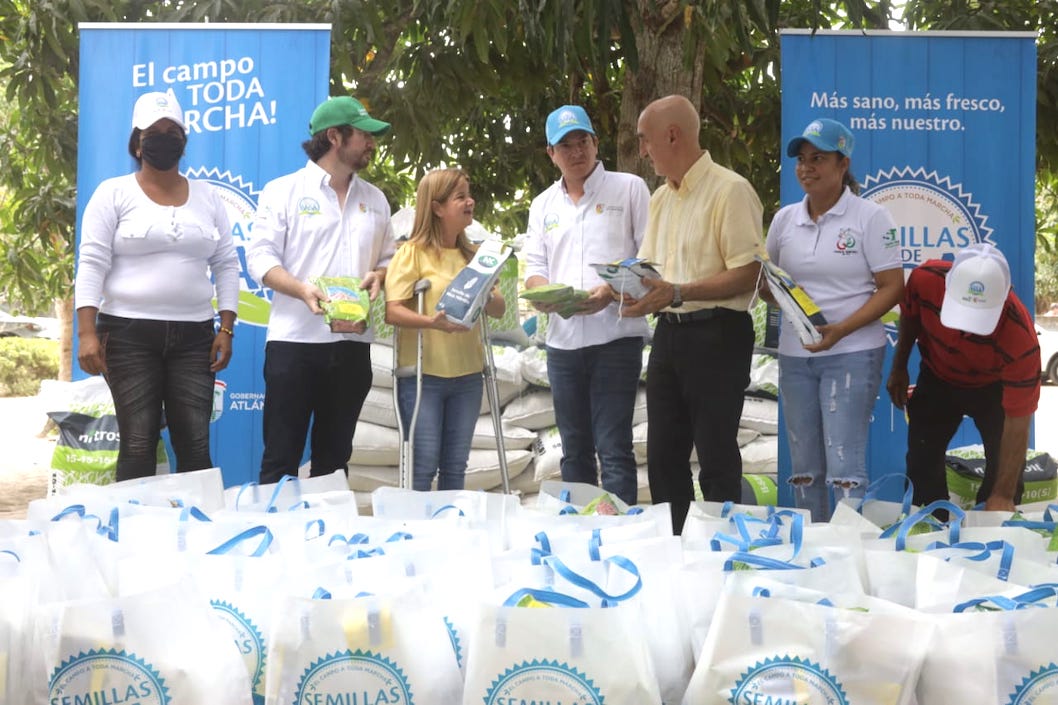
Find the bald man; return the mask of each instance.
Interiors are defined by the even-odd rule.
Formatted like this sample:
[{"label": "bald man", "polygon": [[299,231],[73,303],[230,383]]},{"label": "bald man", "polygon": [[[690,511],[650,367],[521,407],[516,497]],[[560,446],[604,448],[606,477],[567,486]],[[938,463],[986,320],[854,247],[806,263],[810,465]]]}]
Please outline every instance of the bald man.
[{"label": "bald man", "polygon": [[752,320],[747,311],[756,285],[758,266],[753,257],[762,253],[762,204],[748,180],[713,162],[708,151],[699,146],[700,117],[694,105],[683,96],[673,95],[654,101],[643,110],[636,125],[640,155],[650,159],[657,174],[667,180],[651,197],[646,233],[638,256],[659,264],[664,279],[643,280],[649,291],[639,300],[624,297],[623,316],[656,315],[657,322],[647,372],[648,430],[648,476],[653,503],[670,502],[674,531],[680,534],[694,491],[689,462],[692,446],[696,448],[700,464],[698,479],[704,499],[712,501],[738,501],[741,497],[742,465],[737,436],[754,343]]}]

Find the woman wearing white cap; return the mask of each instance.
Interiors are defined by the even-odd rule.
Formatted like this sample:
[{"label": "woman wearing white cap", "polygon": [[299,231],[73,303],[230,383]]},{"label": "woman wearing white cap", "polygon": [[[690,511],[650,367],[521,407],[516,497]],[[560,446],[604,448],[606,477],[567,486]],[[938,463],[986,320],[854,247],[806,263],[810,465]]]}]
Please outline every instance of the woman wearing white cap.
[{"label": "woman wearing white cap", "polygon": [[[186,179],[177,168],[187,142],[187,130],[180,107],[171,91],[141,94],[135,105],[127,151],[140,167],[135,172],[103,181],[90,198],[83,214],[75,289],[80,367],[90,374],[104,374],[113,397],[120,435],[117,480],[154,475],[163,408],[179,472],[211,467],[209,429],[215,373],[225,368],[230,360],[238,294],[239,267],[224,206],[208,183]],[[220,329],[215,331],[213,297],[220,315]]]},{"label": "woman wearing white cap", "polygon": [[830,119],[816,119],[787,144],[787,155],[797,159],[796,174],[806,196],[799,202],[782,208],[773,219],[765,244],[769,258],[792,276],[819,307],[828,324],[817,327],[822,337],[819,343],[803,345],[791,323],[784,321],[779,344],[780,391],[790,449],[795,502],[800,507],[811,510],[814,521],[827,521],[832,513],[829,488],[840,488],[845,497],[862,497],[867,483],[866,448],[870,418],[880,384],[887,336],[880,318],[900,301],[904,285],[899,234],[886,209],[858,196],[858,185],[849,168],[855,138],[844,125]]}]

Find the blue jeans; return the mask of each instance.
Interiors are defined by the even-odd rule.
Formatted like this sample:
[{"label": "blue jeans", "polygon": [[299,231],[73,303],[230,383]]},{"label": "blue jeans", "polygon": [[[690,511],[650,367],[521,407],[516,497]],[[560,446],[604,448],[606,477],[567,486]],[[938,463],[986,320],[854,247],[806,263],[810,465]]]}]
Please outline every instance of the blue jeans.
[{"label": "blue jeans", "polygon": [[120,436],[116,475],[118,481],[154,475],[156,471],[157,455],[163,408],[179,473],[212,467],[209,449],[209,423],[212,410],[214,374],[210,369],[210,352],[214,336],[214,321],[187,322],[124,318],[100,313],[97,322],[97,334],[104,350],[107,369],[105,376],[113,398]]},{"label": "blue jeans", "polygon": [[339,469],[346,471],[352,448],[352,441],[359,415],[372,384],[369,343],[343,340],[330,343],[304,343],[284,341],[266,342],[264,363],[265,403],[263,418],[264,449],[261,464],[260,483],[267,484],[278,482],[284,474],[297,476],[307,439],[310,443],[310,476],[328,475]]},{"label": "blue jeans", "polygon": [[[483,380],[482,373],[451,378],[423,375],[421,400],[415,430],[413,450],[413,490],[428,491],[435,476],[439,477],[437,490],[459,490],[464,488],[465,475],[475,427],[482,406]],[[407,437],[415,402],[416,380],[412,377],[398,379],[398,399],[403,427]]]},{"label": "blue jeans", "polygon": [[569,350],[547,347],[547,365],[558,429],[562,443],[561,473],[563,481],[599,485],[596,459],[598,453],[603,488],[631,506],[637,503],[637,482],[632,433],[633,412],[642,364],[643,338],[626,337],[604,344]]},{"label": "blue jeans", "polygon": [[814,521],[828,521],[832,512],[830,489],[837,485],[845,497],[862,498],[867,485],[866,449],[870,419],[879,389],[885,347],[870,350],[840,354],[803,357],[779,355],[779,387],[792,464],[791,481],[797,506],[811,510]]}]

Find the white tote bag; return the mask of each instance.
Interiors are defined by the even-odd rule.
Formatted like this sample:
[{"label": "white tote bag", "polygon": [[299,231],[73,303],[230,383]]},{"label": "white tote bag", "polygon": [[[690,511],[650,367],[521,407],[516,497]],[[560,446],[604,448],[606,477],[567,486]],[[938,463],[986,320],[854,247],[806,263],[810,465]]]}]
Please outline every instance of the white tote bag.
[{"label": "white tote bag", "polygon": [[440,614],[429,605],[425,596],[413,589],[384,597],[368,596],[350,599],[285,599],[275,617],[266,672],[266,705],[389,703],[403,705],[431,705],[435,703],[459,703],[462,696],[462,680],[454,655],[449,633]]},{"label": "white tote bag", "polygon": [[[1058,701],[1058,658],[1054,635],[1058,632],[1058,607],[1043,608],[1017,609],[1010,611],[968,612],[936,616],[937,634],[927,655],[917,688],[918,700],[924,705],[964,705],[968,703],[996,703],[1002,705],[1055,705]],[[990,604],[991,608],[1002,607],[1002,602]]]},{"label": "white tote bag", "polygon": [[[575,703],[579,705],[661,705],[658,683],[643,634],[641,612],[632,603],[611,608],[587,607],[542,607],[484,606],[472,632],[463,705],[519,705],[523,703]],[[561,596],[554,598],[554,593],[531,592],[535,604],[561,604]]]},{"label": "white tote bag", "polygon": [[732,592],[723,595],[685,698],[686,705],[718,705],[722,703],[795,703],[802,705],[907,705],[913,701],[915,685],[934,627],[919,614],[894,606],[881,614],[777,598],[754,597]]}]

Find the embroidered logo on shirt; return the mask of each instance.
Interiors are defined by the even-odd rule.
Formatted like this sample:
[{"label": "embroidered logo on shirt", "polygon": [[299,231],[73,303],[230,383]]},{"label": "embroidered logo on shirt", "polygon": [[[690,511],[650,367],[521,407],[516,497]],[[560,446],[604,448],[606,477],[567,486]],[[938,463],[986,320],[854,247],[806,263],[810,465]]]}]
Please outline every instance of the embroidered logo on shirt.
[{"label": "embroidered logo on shirt", "polygon": [[620,205],[607,205],[603,203],[598,203],[595,207],[596,214],[611,213],[618,214],[623,213],[624,207]]},{"label": "embroidered logo on shirt", "polygon": [[319,202],[315,198],[309,197],[303,197],[298,202],[298,215],[319,215],[321,211]]},{"label": "embroidered logo on shirt", "polygon": [[559,215],[552,213],[548,213],[550,214],[545,215],[543,225],[544,223],[544,232],[548,232],[558,227],[559,225]]},{"label": "embroidered logo on shirt", "polygon": [[368,209],[367,208],[366,204],[360,201],[359,206],[359,211],[362,213],[366,213]]},{"label": "embroidered logo on shirt", "polygon": [[605,208],[604,204],[600,203],[597,203],[595,207],[595,211],[597,214],[601,214],[604,212]]},{"label": "embroidered logo on shirt", "polygon": [[856,253],[856,239],[850,229],[843,229],[839,231],[835,247],[835,253],[843,255],[851,255]]},{"label": "embroidered logo on shirt", "polygon": [[884,249],[890,249],[900,245],[900,239],[896,228],[892,228],[883,233],[883,245]]}]

